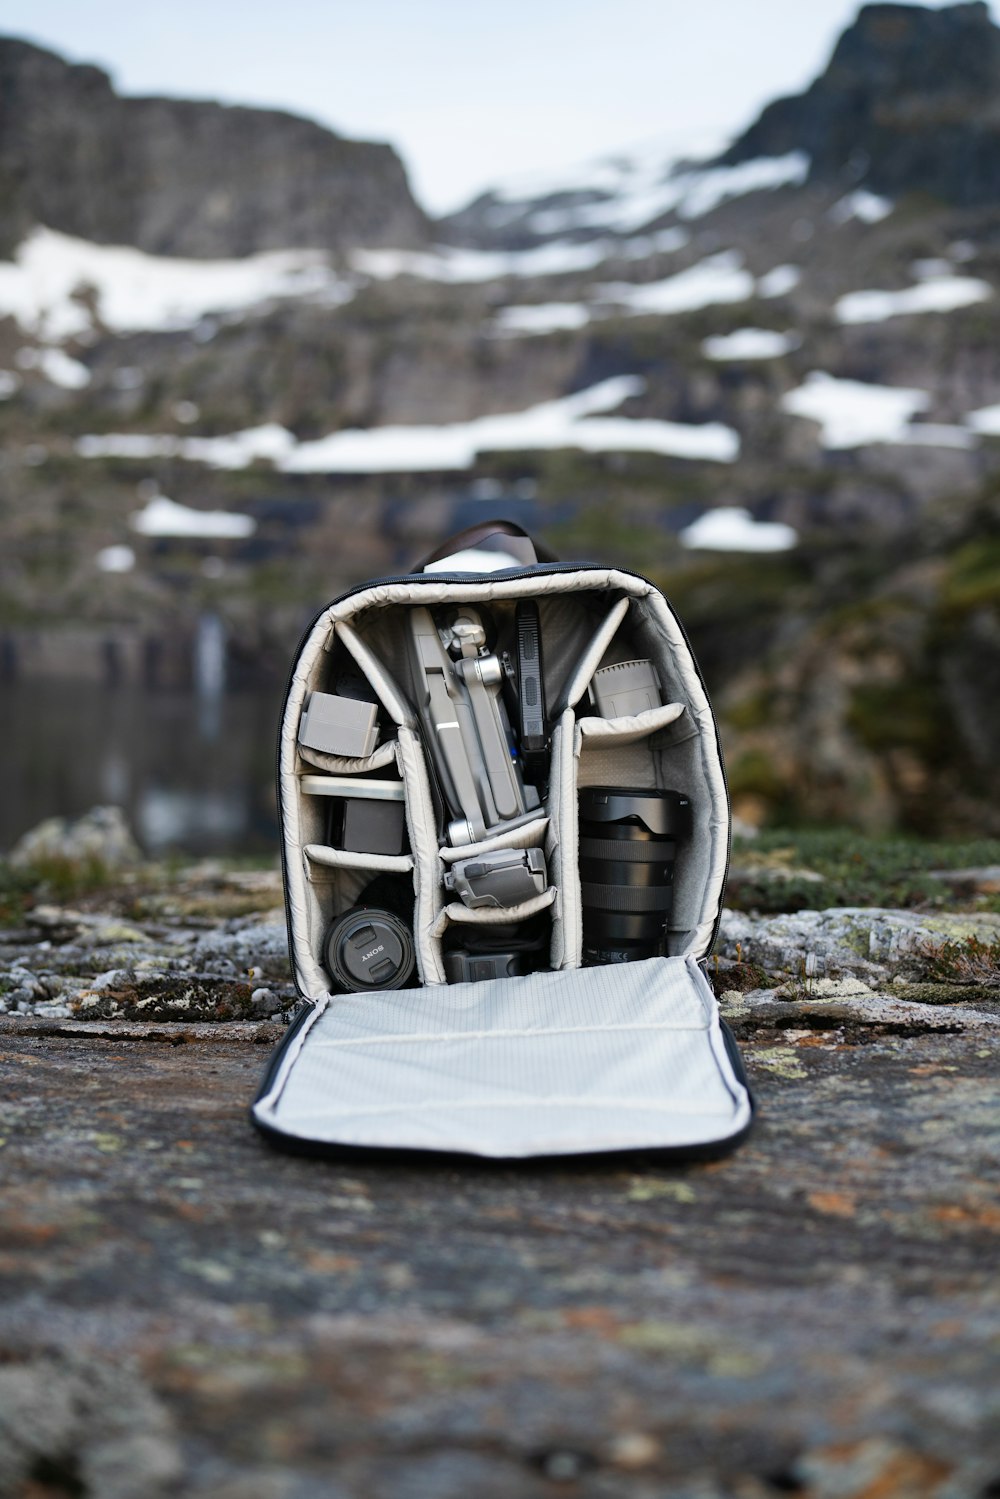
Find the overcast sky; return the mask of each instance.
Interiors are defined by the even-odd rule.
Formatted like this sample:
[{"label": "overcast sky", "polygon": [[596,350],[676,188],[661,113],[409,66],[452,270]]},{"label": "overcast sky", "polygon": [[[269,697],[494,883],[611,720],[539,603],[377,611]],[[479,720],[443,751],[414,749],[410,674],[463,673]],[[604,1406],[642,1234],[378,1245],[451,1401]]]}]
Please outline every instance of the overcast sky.
[{"label": "overcast sky", "polygon": [[166,94],[283,107],[317,119],[350,136],[390,141],[401,151],[418,198],[433,212],[445,212],[492,183],[536,168],[547,170],[661,138],[669,150],[709,147],[740,129],[770,97],[799,90],[823,66],[840,31],[857,14],[857,0],[502,0],[155,0],[2,0],[0,30],[45,44],[75,61],[93,61],[110,70],[121,92]]}]

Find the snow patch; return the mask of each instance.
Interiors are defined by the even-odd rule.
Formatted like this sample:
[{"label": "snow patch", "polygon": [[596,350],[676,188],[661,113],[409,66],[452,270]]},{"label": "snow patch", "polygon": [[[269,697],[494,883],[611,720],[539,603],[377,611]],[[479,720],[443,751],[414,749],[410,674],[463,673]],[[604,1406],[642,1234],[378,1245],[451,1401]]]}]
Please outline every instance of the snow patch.
[{"label": "snow patch", "polygon": [[798,534],[794,528],[784,523],[757,521],[745,507],[722,507],[707,512],[678,534],[685,548],[742,552],[773,552],[791,549],[798,544]]},{"label": "snow patch", "polygon": [[684,219],[700,218],[728,199],[803,183],[809,172],[810,159],[805,153],[793,152],[781,157],[756,159],[731,166],[693,168],[659,160],[643,163],[630,173],[593,174],[590,180],[549,185],[547,197],[575,192],[591,200],[538,209],[527,217],[528,226],[538,232],[570,233],[590,229],[634,233],[670,212]]},{"label": "snow patch", "polygon": [[631,451],[730,462],[738,455],[739,441],[736,433],[720,424],[687,425],[663,421],[600,417],[595,414],[614,409],[629,397],[641,393],[646,383],[639,377],[619,375],[580,392],[515,413],[495,415],[443,426],[395,426],[338,432],[315,442],[301,444],[281,466],[292,472],[406,472],[471,468],[480,452],[573,448],[590,452]]},{"label": "snow patch", "polygon": [[180,437],[175,435],[115,434],[82,436],[75,444],[76,452],[84,458],[106,457],[132,459],[148,459],[164,457],[177,457],[205,463],[216,468],[232,470],[242,469],[258,459],[279,464],[295,447],[295,437],[279,424],[266,424],[259,427],[219,437]]},{"label": "snow patch", "polygon": [[690,240],[688,233],[675,225],[648,235],[636,236],[613,242],[612,253],[627,259],[643,259],[658,254],[674,253],[686,247]]},{"label": "snow patch", "polygon": [[208,313],[238,313],[277,298],[304,297],[334,306],[350,299],[355,287],[335,273],[325,252],[317,250],[273,251],[233,260],[189,260],[151,255],[131,247],[98,245],[42,227],[35,229],[19,247],[13,262],[0,263],[0,314],[12,315],[24,329],[55,343],[89,332],[96,320],[115,333],[191,329]]},{"label": "snow patch", "polygon": [[855,219],[868,224],[878,223],[892,213],[894,205],[891,200],[877,195],[865,189],[857,189],[839,200],[829,211],[829,216],[832,221],[839,224]]},{"label": "snow patch", "polygon": [[556,168],[538,168],[518,173],[491,187],[497,213],[506,212],[508,219],[540,199],[571,195],[623,195],[634,185],[662,180],[683,161],[689,163],[717,156],[728,142],[716,133],[700,132],[696,136],[682,130],[657,137],[609,155],[589,158]]},{"label": "snow patch", "polygon": [[738,361],[767,359],[779,357],[797,348],[802,340],[796,334],[756,328],[744,328],[725,334],[705,339],[702,345],[702,353],[710,359],[720,361]]},{"label": "snow patch", "polygon": [[268,426],[217,438],[184,438],[173,435],[114,434],[79,438],[75,447],[80,456],[133,458],[179,457],[221,468],[242,468],[255,458],[267,459],[284,472],[371,473],[459,470],[473,466],[480,452],[571,448],[592,452],[639,452],[731,463],[739,454],[738,434],[720,423],[690,424],[602,416],[645,388],[645,381],[635,376],[617,376],[585,390],[517,412],[443,425],[388,426],[340,431],[318,440],[299,444],[283,427]]},{"label": "snow patch", "polygon": [[727,304],[747,300],[754,292],[754,278],[742,265],[742,258],[737,252],[727,251],[711,257],[675,275],[660,281],[642,284],[624,283],[606,283],[595,288],[597,296],[634,314],[675,314],[699,309],[711,305]]},{"label": "snow patch", "polygon": [[375,279],[386,280],[405,275],[446,283],[474,283],[506,277],[532,277],[563,274],[592,268],[607,258],[611,248],[603,241],[584,244],[557,242],[528,250],[504,252],[471,250],[448,246],[440,246],[425,252],[391,249],[357,250],[352,253],[351,262],[355,269]]},{"label": "snow patch", "polygon": [[568,446],[591,452],[640,452],[719,462],[734,462],[739,454],[739,438],[735,431],[721,423],[685,424],[655,419],[594,418],[573,425],[568,442],[556,438],[542,445],[553,447]]},{"label": "snow patch", "polygon": [[1000,405],[992,405],[987,407],[977,409],[967,415],[965,421],[968,427],[975,433],[991,436],[1000,436]]},{"label": "snow patch", "polygon": [[98,552],[95,559],[97,567],[104,572],[120,574],[130,572],[135,564],[136,558],[134,550],[129,545],[111,545]]},{"label": "snow patch", "polygon": [[685,183],[684,193],[677,210],[684,219],[706,214],[727,199],[760,191],[772,191],[782,187],[799,185],[805,181],[809,171],[810,159],[806,153],[797,150],[780,157],[760,158],[730,166],[724,166],[683,175],[676,180]]},{"label": "snow patch", "polygon": [[[679,250],[690,241],[687,233],[676,226],[652,234],[626,238],[603,237],[585,242],[558,240],[531,249],[514,251],[484,251],[441,245],[425,251],[387,249],[355,250],[350,261],[356,271],[377,280],[388,280],[405,275],[446,284],[472,284],[502,278],[532,278],[563,275],[589,270],[610,259],[642,259]],[[557,233],[578,227],[574,217],[578,210],[549,210],[531,217],[531,228],[543,233],[540,222],[545,221],[544,233]]]},{"label": "snow patch", "polygon": [[823,372],[812,372],[802,385],[782,396],[781,405],[787,412],[813,420],[821,425],[821,444],[828,449],[846,449],[874,443],[909,443],[942,446],[968,446],[967,442],[958,439],[961,428],[912,424],[912,419],[931,404],[929,392],[920,389],[889,387],[836,378]]},{"label": "snow patch", "polygon": [[91,382],[91,371],[83,364],[57,348],[37,348],[25,347],[17,352],[16,361],[20,368],[37,370],[48,382],[67,389],[82,389]]},{"label": "snow patch", "polygon": [[580,329],[590,321],[592,311],[583,303],[549,303],[506,307],[499,310],[496,316],[494,327],[497,332],[516,335],[540,335],[556,331]]},{"label": "snow patch", "polygon": [[785,296],[801,282],[801,269],[793,264],[784,264],[775,267],[758,279],[757,292],[761,297],[769,299]]},{"label": "snow patch", "polygon": [[150,499],[142,511],[133,513],[131,524],[135,530],[146,536],[213,539],[240,539],[250,536],[256,529],[256,521],[251,517],[243,514],[221,511],[201,511],[182,505],[161,494]]},{"label": "snow patch", "polygon": [[914,286],[898,291],[865,290],[847,294],[838,300],[834,309],[837,320],[843,324],[856,324],[882,321],[895,316],[924,313],[951,311],[990,299],[994,295],[990,284],[978,278],[950,275],[946,276],[931,276]]}]

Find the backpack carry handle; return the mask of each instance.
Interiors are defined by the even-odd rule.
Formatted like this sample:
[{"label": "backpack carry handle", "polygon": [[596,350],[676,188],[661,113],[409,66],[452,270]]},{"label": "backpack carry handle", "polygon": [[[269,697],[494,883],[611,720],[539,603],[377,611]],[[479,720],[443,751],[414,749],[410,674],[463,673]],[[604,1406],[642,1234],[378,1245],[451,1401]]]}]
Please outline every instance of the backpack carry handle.
[{"label": "backpack carry handle", "polygon": [[516,522],[497,518],[477,523],[452,536],[415,564],[412,570],[415,574],[424,571],[432,564],[464,550],[478,549],[490,551],[506,552],[525,566],[558,562],[558,558],[546,545],[537,542]]}]

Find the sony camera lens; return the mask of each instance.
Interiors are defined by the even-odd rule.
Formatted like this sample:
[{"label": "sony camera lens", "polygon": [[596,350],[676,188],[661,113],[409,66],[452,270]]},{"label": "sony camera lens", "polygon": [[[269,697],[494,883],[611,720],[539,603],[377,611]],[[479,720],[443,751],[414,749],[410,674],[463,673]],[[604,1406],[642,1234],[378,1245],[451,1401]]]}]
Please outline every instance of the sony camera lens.
[{"label": "sony camera lens", "polygon": [[690,801],[678,792],[637,788],[592,786],[579,790],[579,849],[584,931],[583,961],[586,966],[639,960],[662,955],[673,896],[673,868],[679,842],[690,833]]},{"label": "sony camera lens", "polygon": [[334,982],[343,991],[356,992],[404,988],[414,979],[416,971],[415,950],[412,929],[412,891],[407,883],[382,876],[369,884],[361,893],[356,904],[331,922],[323,938],[323,963]]}]

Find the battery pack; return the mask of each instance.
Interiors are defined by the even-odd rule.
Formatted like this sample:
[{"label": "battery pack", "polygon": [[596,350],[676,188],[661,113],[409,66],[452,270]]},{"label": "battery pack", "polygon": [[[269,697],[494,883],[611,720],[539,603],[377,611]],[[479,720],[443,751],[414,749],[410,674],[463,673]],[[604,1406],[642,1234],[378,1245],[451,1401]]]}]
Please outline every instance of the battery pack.
[{"label": "battery pack", "polygon": [[606,718],[630,717],[661,705],[662,697],[659,683],[652,662],[647,659],[636,659],[599,668],[593,676],[592,690],[599,714]]},{"label": "battery pack", "polygon": [[362,758],[371,754],[376,747],[379,732],[377,722],[378,708],[376,703],[313,690],[300,720],[298,741],[302,746],[337,756]]}]

